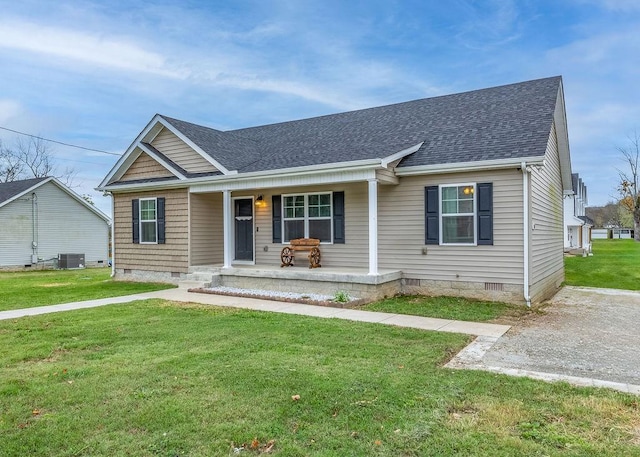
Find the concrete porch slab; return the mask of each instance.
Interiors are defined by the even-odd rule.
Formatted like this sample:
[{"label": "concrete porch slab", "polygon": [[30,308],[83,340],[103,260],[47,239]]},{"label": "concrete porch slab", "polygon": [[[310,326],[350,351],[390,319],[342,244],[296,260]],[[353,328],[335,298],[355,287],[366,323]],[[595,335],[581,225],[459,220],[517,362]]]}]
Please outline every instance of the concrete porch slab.
[{"label": "concrete porch slab", "polygon": [[222,276],[234,276],[277,279],[294,280],[308,280],[324,282],[354,283],[375,285],[401,279],[403,273],[399,270],[382,270],[376,275],[369,275],[367,270],[363,269],[349,268],[324,268],[311,269],[304,267],[276,267],[252,265],[236,266],[227,269],[223,268],[218,270],[218,274]]}]

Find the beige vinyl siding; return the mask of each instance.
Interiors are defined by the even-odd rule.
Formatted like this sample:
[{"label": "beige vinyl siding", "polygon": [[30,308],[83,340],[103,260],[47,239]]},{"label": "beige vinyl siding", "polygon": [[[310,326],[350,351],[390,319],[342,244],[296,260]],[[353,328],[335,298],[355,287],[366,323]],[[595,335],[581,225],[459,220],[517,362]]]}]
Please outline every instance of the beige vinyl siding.
[{"label": "beige vinyl siding", "polygon": [[127,181],[160,177],[170,177],[174,175],[146,153],[141,153],[140,155],[127,170],[124,175],[120,179],[120,181]]},{"label": "beige vinyl siding", "polygon": [[380,170],[376,170],[376,178],[382,182],[393,183],[397,183],[397,178],[393,170],[391,169],[378,169]]},{"label": "beige vinyl siding", "polygon": [[[116,268],[164,272],[187,272],[189,263],[188,254],[188,194],[187,189],[177,189],[175,190],[160,190],[156,191],[114,194],[115,202],[115,260]],[[133,244],[132,239],[132,200],[138,198],[165,198],[166,244]]]},{"label": "beige vinyl siding", "polygon": [[222,193],[204,194],[194,194],[190,195],[191,257],[191,265],[211,265],[223,263],[224,251],[222,197]]},{"label": "beige vinyl siding", "polygon": [[170,131],[164,127],[151,143],[155,148],[189,173],[209,172],[218,171],[215,167],[203,157]]},{"label": "beige vinyl siding", "polygon": [[[282,248],[289,243],[272,243],[272,195],[298,194],[327,191],[345,191],[345,230],[346,244],[324,244],[320,246],[322,257],[322,265],[328,267],[345,267],[368,268],[368,218],[367,183],[350,183],[331,186],[314,186],[295,188],[269,189],[268,191],[257,191],[252,195],[262,194],[266,203],[265,207],[254,206],[256,226],[255,252],[257,265],[280,265],[280,253]],[[301,252],[295,265],[305,267],[309,265],[305,252]],[[250,193],[234,192],[232,197],[250,196]]]},{"label": "beige vinyl siding", "polygon": [[[503,283],[523,285],[522,174],[514,169],[508,170],[428,176],[402,177],[398,186],[379,186],[379,268],[384,269],[402,269],[405,278],[445,281]],[[490,246],[453,246],[425,245],[425,214],[424,187],[447,184],[477,183],[492,182],[494,202],[493,210],[494,244]],[[422,254],[425,247],[428,254]]]},{"label": "beige vinyl siding", "polygon": [[547,147],[544,167],[534,168],[531,175],[531,295],[536,296],[535,285],[548,277],[563,271],[563,229],[563,194],[557,140],[555,127],[552,127]]},{"label": "beige vinyl siding", "polygon": [[[100,261],[106,266],[108,262],[108,244],[109,226],[107,222],[52,182],[48,182],[38,187],[32,192],[0,208],[0,266],[22,266],[31,264],[32,242],[38,243],[35,253],[41,261],[57,258],[60,253],[85,254],[85,262],[91,265]],[[32,199],[34,192],[36,196],[35,206]],[[33,217],[35,212],[35,224]]]}]

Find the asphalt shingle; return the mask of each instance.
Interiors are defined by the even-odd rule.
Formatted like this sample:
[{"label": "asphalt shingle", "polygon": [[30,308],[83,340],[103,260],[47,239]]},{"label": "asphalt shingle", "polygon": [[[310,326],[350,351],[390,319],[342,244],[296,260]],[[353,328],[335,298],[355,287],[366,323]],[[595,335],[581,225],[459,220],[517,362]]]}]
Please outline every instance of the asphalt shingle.
[{"label": "asphalt shingle", "polygon": [[228,131],[221,131],[162,116],[208,154],[228,169],[248,172],[371,159],[383,158],[424,141],[419,150],[402,160],[398,167],[442,164],[540,156],[545,154],[561,81],[559,76],[485,89],[312,118]]},{"label": "asphalt shingle", "polygon": [[47,176],[42,178],[34,178],[4,183],[0,183],[0,204],[1,204],[25,191],[39,183],[49,178]]}]

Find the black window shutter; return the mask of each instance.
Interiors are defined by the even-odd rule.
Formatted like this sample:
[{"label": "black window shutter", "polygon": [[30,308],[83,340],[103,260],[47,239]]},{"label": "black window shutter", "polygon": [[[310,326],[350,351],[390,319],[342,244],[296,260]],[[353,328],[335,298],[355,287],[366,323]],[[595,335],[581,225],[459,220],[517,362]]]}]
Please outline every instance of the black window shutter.
[{"label": "black window shutter", "polygon": [[477,245],[493,245],[493,200],[492,183],[480,183],[476,185],[478,190],[477,203],[478,207],[477,210],[478,226]]},{"label": "black window shutter", "polygon": [[158,241],[157,239],[158,244],[165,244],[165,198],[157,198],[157,225]]},{"label": "black window shutter", "polygon": [[333,192],[333,214],[334,236],[333,242],[336,244],[345,244],[345,201],[344,191],[338,192]]},{"label": "black window shutter", "polygon": [[439,192],[438,186],[425,187],[425,244],[439,244]]},{"label": "black window shutter", "polygon": [[135,245],[139,243],[139,231],[140,227],[139,220],[139,199],[133,199],[132,202],[132,241]]},{"label": "black window shutter", "polygon": [[282,216],[281,195],[272,195],[272,243],[282,243]]}]

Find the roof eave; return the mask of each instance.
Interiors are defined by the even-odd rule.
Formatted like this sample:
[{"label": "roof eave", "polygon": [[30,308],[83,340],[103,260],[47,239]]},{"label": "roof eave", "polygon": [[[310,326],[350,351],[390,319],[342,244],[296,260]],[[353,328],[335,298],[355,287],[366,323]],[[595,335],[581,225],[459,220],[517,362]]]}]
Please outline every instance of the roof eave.
[{"label": "roof eave", "polygon": [[56,179],[52,177],[48,177],[48,178],[38,182],[29,188],[15,195],[0,203],[0,208],[7,205],[12,202],[31,192],[36,189],[42,185]]},{"label": "roof eave", "polygon": [[210,176],[193,178],[178,181],[126,184],[114,184],[96,187],[97,191],[119,191],[152,190],[164,188],[176,188],[199,184],[212,183],[220,184],[254,180],[257,178],[262,178],[277,177],[284,180],[286,178],[292,176],[297,176],[324,175],[338,172],[362,170],[373,170],[382,168],[381,163],[383,159],[369,159],[355,161],[299,167],[225,175]]},{"label": "roof eave", "polygon": [[467,162],[424,165],[405,167],[399,167],[395,169],[396,176],[408,176],[433,174],[454,173],[515,168],[520,168],[524,162],[528,165],[544,165],[544,156],[533,156],[527,157]]}]

